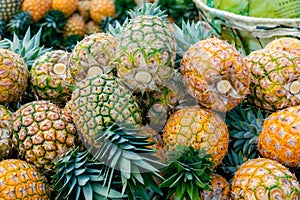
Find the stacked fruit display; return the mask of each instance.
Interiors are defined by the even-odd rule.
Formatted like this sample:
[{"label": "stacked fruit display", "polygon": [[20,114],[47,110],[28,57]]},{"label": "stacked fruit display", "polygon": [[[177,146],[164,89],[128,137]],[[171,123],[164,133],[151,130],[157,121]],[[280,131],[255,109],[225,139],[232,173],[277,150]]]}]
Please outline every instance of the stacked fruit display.
[{"label": "stacked fruit display", "polygon": [[[231,44],[219,38],[204,22],[182,22],[182,28],[170,22],[167,15],[155,4],[148,3],[134,11],[130,11],[127,19],[109,25],[107,32],[90,34],[79,41],[70,52],[45,48],[38,42],[45,37],[40,29],[32,38],[28,29],[23,38],[4,39],[0,43],[0,129],[0,199],[74,199],[78,200],[109,199],[300,199],[299,173],[300,161],[300,59],[300,41],[292,38],[281,38],[270,43],[263,49],[255,51],[248,55],[243,55]],[[104,4],[96,3],[89,6],[87,1],[73,2],[53,1],[43,3],[43,8],[59,10],[75,22],[80,15],[74,13],[77,8],[83,20],[92,19],[98,24],[107,13],[90,13],[99,6],[105,8]],[[25,0],[22,6],[34,13],[36,4]],[[58,10],[48,16],[57,17]],[[38,21],[38,16],[31,13]]]}]

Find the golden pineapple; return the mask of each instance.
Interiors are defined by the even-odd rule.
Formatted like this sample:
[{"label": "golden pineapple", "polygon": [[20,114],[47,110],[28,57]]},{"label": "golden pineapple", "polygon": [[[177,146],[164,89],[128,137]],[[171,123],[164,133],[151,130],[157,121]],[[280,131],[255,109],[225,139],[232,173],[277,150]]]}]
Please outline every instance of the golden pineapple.
[{"label": "golden pineapple", "polygon": [[105,17],[115,17],[116,13],[116,9],[115,7],[114,0],[91,0],[90,17],[91,15],[92,20],[96,22],[98,24],[100,24]]},{"label": "golden pineapple", "polygon": [[35,22],[39,21],[42,17],[44,17],[47,12],[51,9],[51,0],[24,0],[22,5],[22,9],[23,11],[27,11],[31,16],[32,18]]},{"label": "golden pineapple", "polygon": [[72,51],[69,61],[69,68],[71,76],[76,80],[74,81],[79,81],[87,77],[95,76],[99,74],[108,73],[115,67],[113,63],[114,61],[115,52],[117,44],[117,38],[109,34],[103,33],[96,33],[86,37],[76,45]]},{"label": "golden pineapple", "polygon": [[57,106],[47,101],[34,101],[21,106],[13,115],[13,143],[16,147],[21,157],[33,164],[40,170],[47,173],[53,171],[54,164],[56,159],[67,151],[76,148],[77,144],[79,144],[79,137],[76,132],[76,130],[71,118],[67,115]]},{"label": "golden pineapple", "polygon": [[240,166],[240,167],[234,176],[232,180],[231,189],[232,190],[231,194],[232,200],[238,200],[242,199],[247,200],[273,200],[277,199],[286,200],[294,200],[300,198],[300,186],[294,174],[293,174],[285,167],[276,161],[271,160],[264,158],[258,158],[249,160]]},{"label": "golden pineapple", "polygon": [[202,40],[190,47],[186,52],[181,62],[180,69],[183,76],[183,81],[186,85],[188,92],[197,99],[202,106],[218,111],[225,112],[229,111],[241,102],[249,92],[249,85],[250,81],[248,68],[244,65],[242,56],[233,46],[226,42],[216,38],[209,38],[211,39]]},{"label": "golden pineapple", "polygon": [[250,70],[250,79],[251,77],[249,101],[253,103],[257,106],[267,110],[273,111],[283,109],[290,106],[300,105],[300,58],[294,57],[290,54],[286,52],[268,48],[252,52],[252,53],[244,58],[245,64]]},{"label": "golden pineapple", "polygon": [[24,93],[27,87],[27,81],[29,74],[27,67],[23,59],[17,54],[9,50],[4,49],[0,49],[0,103],[2,104],[14,102],[17,102]]},{"label": "golden pineapple", "polygon": [[90,21],[86,23],[86,34],[89,35],[96,33],[98,33],[102,32],[102,31],[99,25],[97,24],[93,21]]},{"label": "golden pineapple", "polygon": [[230,186],[226,179],[221,176],[217,174],[213,174],[212,177],[211,183],[211,187],[212,191],[204,190],[206,191],[201,192],[201,199],[204,200],[230,200],[230,195],[231,193]]},{"label": "golden pineapple", "polygon": [[73,81],[72,77],[67,75],[69,56],[71,54],[62,50],[54,50],[44,54],[35,61],[30,71],[30,81],[32,90],[36,94],[38,98],[45,100],[49,100],[56,103],[63,103],[70,99],[72,93],[68,85],[72,85]]},{"label": "golden pineapple", "polygon": [[90,12],[91,4],[91,0],[81,0],[83,1],[79,1],[78,4],[78,11],[83,18],[84,18],[85,22],[87,22],[90,18]]},{"label": "golden pineapple", "polygon": [[11,122],[12,114],[5,106],[1,105],[0,106],[0,159],[3,158],[7,158],[11,155],[12,151],[12,147],[11,130]]},{"label": "golden pineapple", "polygon": [[189,107],[185,107],[173,113],[168,120],[165,126],[163,133],[163,139],[165,144],[165,148],[166,152],[171,151],[175,151],[177,146],[192,146],[196,149],[205,149],[206,153],[211,154],[211,159],[215,166],[220,164],[227,151],[229,142],[229,137],[228,130],[226,125],[218,115],[209,110],[200,108],[199,106],[193,106]]},{"label": "golden pineapple", "polygon": [[267,118],[265,120],[263,124],[262,130],[259,136],[258,148],[261,155],[267,158],[276,160],[282,164],[291,167],[300,167],[300,106],[293,106],[295,107],[290,107],[272,114]]},{"label": "golden pineapple", "polygon": [[285,51],[295,56],[300,56],[300,40],[295,38],[287,37],[284,37],[274,40],[267,44],[268,45],[264,48],[268,48],[275,49],[281,51]]},{"label": "golden pineapple", "polygon": [[64,35],[65,37],[73,35],[80,35],[78,36],[83,37],[85,34],[85,23],[83,17],[76,13],[69,17],[68,19],[66,25],[65,23],[64,31]]},{"label": "golden pineapple", "polygon": [[78,6],[78,0],[52,0],[52,9],[61,11],[62,12],[68,17],[70,16],[77,10]]},{"label": "golden pineapple", "polygon": [[7,159],[9,160],[4,160],[0,162],[0,200],[36,200],[38,199],[43,200],[50,200],[50,186],[47,182],[46,177],[41,174],[34,166],[24,161],[15,159]]}]

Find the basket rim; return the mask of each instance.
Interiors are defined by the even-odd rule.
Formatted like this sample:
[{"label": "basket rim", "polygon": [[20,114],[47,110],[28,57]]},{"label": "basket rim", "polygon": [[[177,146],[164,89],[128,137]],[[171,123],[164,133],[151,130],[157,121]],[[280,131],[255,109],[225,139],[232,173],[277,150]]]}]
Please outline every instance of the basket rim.
[{"label": "basket rim", "polygon": [[237,14],[223,10],[212,8],[206,5],[207,4],[202,1],[204,0],[193,0],[197,7],[206,11],[207,12],[211,12],[217,14],[215,15],[225,16],[229,18],[233,18],[239,21],[245,21],[249,22],[250,21],[254,23],[277,23],[275,24],[282,23],[300,23],[300,18],[265,18],[259,17],[245,16]]}]

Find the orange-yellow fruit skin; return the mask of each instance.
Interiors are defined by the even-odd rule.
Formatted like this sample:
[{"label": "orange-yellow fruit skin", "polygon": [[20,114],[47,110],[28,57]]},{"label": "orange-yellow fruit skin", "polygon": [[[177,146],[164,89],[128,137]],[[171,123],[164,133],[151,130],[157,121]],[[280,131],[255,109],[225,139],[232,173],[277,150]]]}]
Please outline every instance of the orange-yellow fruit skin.
[{"label": "orange-yellow fruit skin", "polygon": [[24,161],[15,159],[7,159],[9,160],[4,160],[0,162],[0,199],[3,200],[50,200],[50,187],[45,177],[40,173],[37,170],[34,166]]},{"label": "orange-yellow fruit skin", "polygon": [[228,130],[226,125],[218,115],[209,110],[200,108],[199,106],[193,106],[191,107],[185,107],[173,113],[169,118],[165,126],[163,133],[163,138],[165,145],[165,152],[177,150],[176,149],[177,146],[193,146],[196,150],[201,148],[211,155],[211,159],[216,166],[220,164],[227,151],[229,142],[229,137]]},{"label": "orange-yellow fruit skin", "polygon": [[300,40],[295,38],[287,37],[284,37],[274,40],[268,44],[267,45],[265,48],[269,48],[274,49],[281,51],[285,51],[295,56],[300,56]]},{"label": "orange-yellow fruit skin", "polygon": [[61,11],[62,12],[68,17],[70,16],[77,10],[78,6],[78,0],[52,0],[52,9]]},{"label": "orange-yellow fruit skin", "polygon": [[37,22],[38,21],[43,17],[44,17],[48,10],[49,11],[51,8],[51,0],[24,0],[23,4],[22,5],[22,10],[25,11],[29,12],[33,20],[33,21]]},{"label": "orange-yellow fruit skin", "polygon": [[116,10],[115,5],[113,0],[92,0],[90,11],[90,15],[93,21],[94,21],[99,24],[100,24],[103,18],[108,17],[114,17],[116,14]]},{"label": "orange-yellow fruit skin", "polygon": [[66,24],[64,28],[64,36],[66,37],[72,35],[78,35],[82,37],[85,35],[85,23],[83,17],[76,13],[69,17]]},{"label": "orange-yellow fruit skin", "polygon": [[295,175],[291,173],[288,169],[276,161],[264,158],[258,158],[249,160],[240,166],[240,167],[233,177],[231,184],[231,200],[276,200],[278,199],[283,200],[295,200],[300,198],[300,186]]},{"label": "orange-yellow fruit skin", "polygon": [[226,179],[222,177],[223,176],[217,174],[213,174],[212,177],[210,189],[211,187],[212,191],[205,190],[202,192],[201,193],[201,200],[212,200],[216,199],[221,200],[230,200],[230,195],[231,193],[230,186]]},{"label": "orange-yellow fruit skin", "polygon": [[[241,102],[249,93],[249,88],[250,80],[249,69],[244,65],[242,55],[231,45],[225,41],[215,38],[208,38],[210,39],[202,40],[190,47],[185,53],[180,65],[180,69],[183,76],[183,82],[186,83],[187,91],[198,100],[198,101],[203,107],[223,112],[229,111]],[[228,91],[220,91],[217,84],[221,81],[225,81],[231,84],[231,89]]]},{"label": "orange-yellow fruit skin", "polygon": [[259,136],[258,148],[261,155],[267,158],[276,160],[282,164],[291,167],[300,167],[300,106],[293,106],[295,107],[290,107],[272,114],[265,120],[263,125],[262,130]]}]

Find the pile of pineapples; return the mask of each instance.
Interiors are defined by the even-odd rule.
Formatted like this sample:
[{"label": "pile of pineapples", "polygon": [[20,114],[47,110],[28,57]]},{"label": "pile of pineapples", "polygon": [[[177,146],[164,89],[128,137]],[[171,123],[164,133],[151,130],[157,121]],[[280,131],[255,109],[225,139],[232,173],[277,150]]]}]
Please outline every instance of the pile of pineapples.
[{"label": "pile of pineapples", "polygon": [[[77,200],[110,199],[185,199],[189,200],[208,199],[300,199],[299,169],[300,159],[300,41],[292,38],[283,38],[275,40],[262,49],[244,56],[231,44],[219,38],[206,23],[182,22],[182,28],[170,22],[164,12],[155,4],[148,3],[131,12],[123,22],[108,26],[107,32],[92,34],[84,37],[70,52],[45,48],[40,43],[42,36],[41,30],[31,37],[29,29],[21,40],[16,34],[12,40],[4,39],[0,43],[0,199],[73,199]],[[65,8],[53,0],[51,5],[71,15],[73,3]]]},{"label": "pile of pineapples", "polygon": [[42,36],[44,45],[57,49],[65,49],[69,50],[86,35],[101,32],[106,29],[107,23],[116,20],[124,20],[128,9],[132,9],[136,8],[138,1],[132,0],[67,0],[4,0],[0,2],[0,32],[1,38],[12,38],[14,32],[20,37],[24,36],[29,26],[36,31],[41,28],[43,29]]}]

